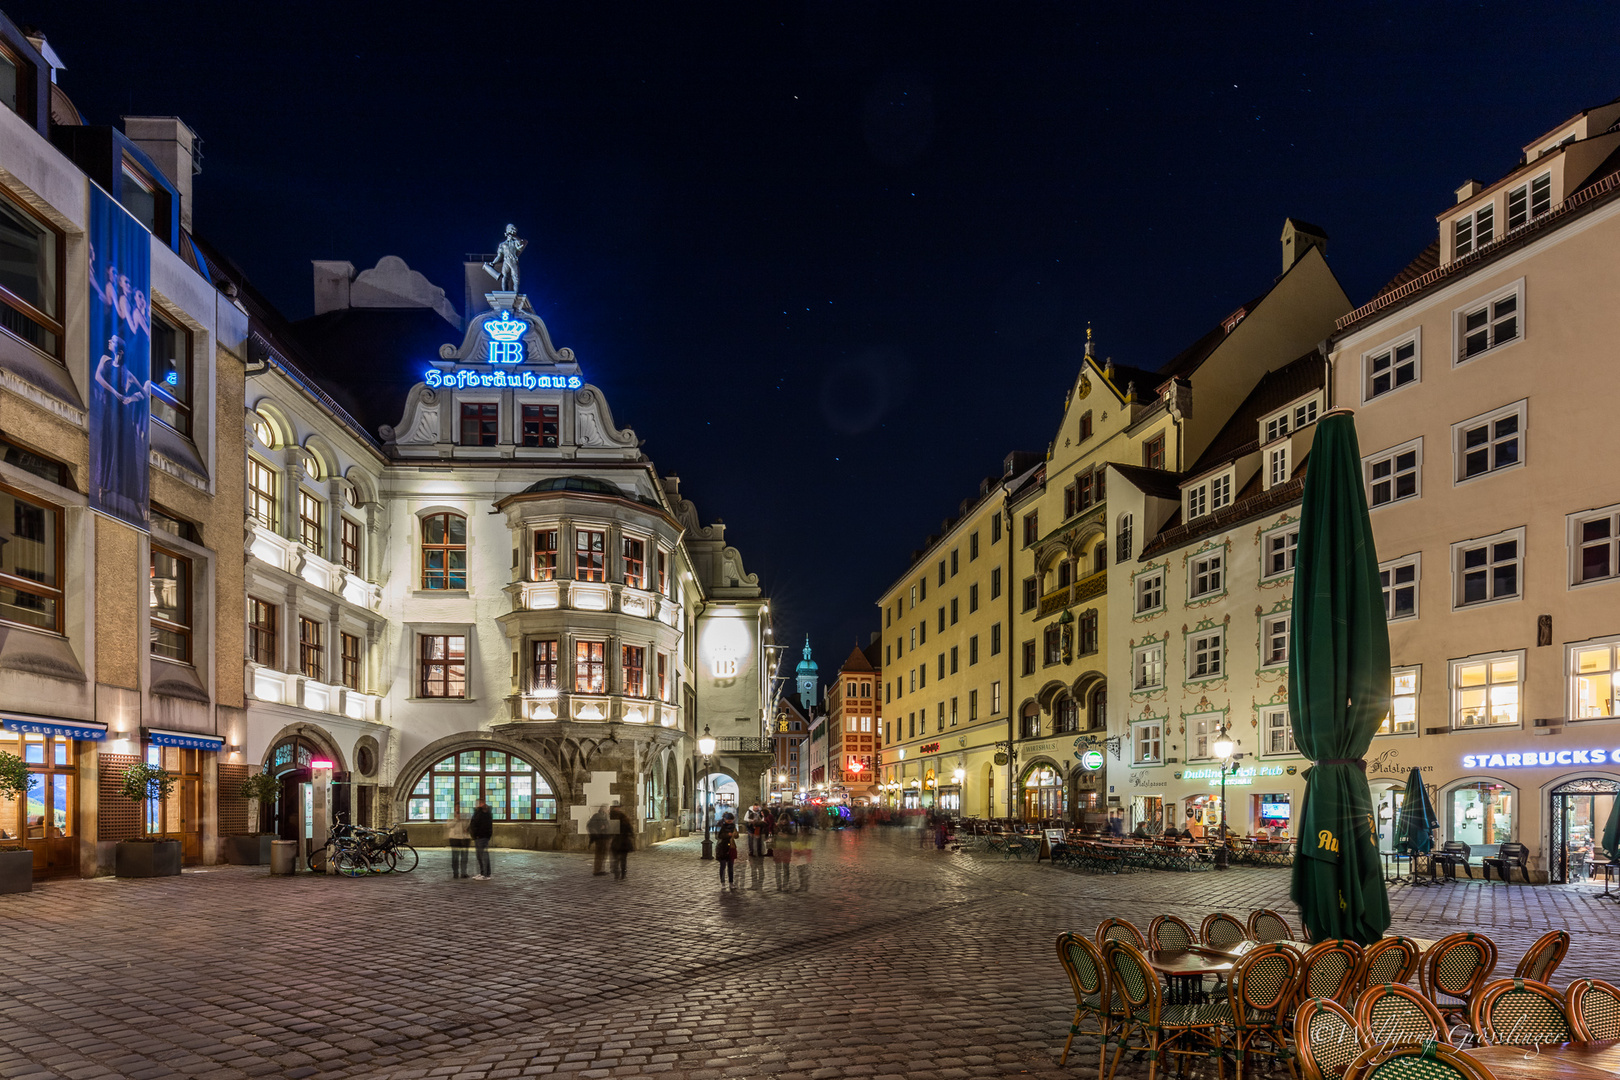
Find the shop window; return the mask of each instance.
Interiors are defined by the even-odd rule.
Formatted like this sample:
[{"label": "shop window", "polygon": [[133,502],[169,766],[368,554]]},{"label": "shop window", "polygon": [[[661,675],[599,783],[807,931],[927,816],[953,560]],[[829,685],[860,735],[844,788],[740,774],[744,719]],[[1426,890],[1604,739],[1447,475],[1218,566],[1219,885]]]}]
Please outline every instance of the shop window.
[{"label": "shop window", "polygon": [[275,667],[277,652],[278,611],[276,605],[250,596],[248,600],[249,633],[248,640],[249,659],[253,662],[268,667]]},{"label": "shop window", "polygon": [[357,575],[361,574],[361,527],[359,523],[347,517],[340,517],[340,526],[341,564],[349,571]]},{"label": "shop window", "polygon": [[192,652],[192,567],[189,559],[153,544],[151,548],[149,589],[151,654],[184,663],[190,663]]},{"label": "shop window", "polygon": [[1037,821],[1064,817],[1065,813],[1062,778],[1055,770],[1047,766],[1038,766],[1027,774],[1024,784],[1024,816],[1026,821]]},{"label": "shop window", "polygon": [[1450,838],[1468,844],[1475,849],[1472,854],[1476,860],[1481,854],[1478,848],[1511,842],[1513,835],[1513,815],[1516,790],[1500,783],[1485,781],[1459,786],[1448,794]]},{"label": "shop window", "polygon": [[466,638],[462,635],[425,635],[419,635],[418,664],[418,695],[424,698],[466,698]]},{"label": "shop window", "polygon": [[621,664],[624,680],[624,694],[633,697],[646,697],[645,660],[645,647],[631,645],[622,646]]},{"label": "shop window", "polygon": [[151,312],[151,416],[186,436],[192,435],[192,347],[190,331],[154,308]]},{"label": "shop window", "polygon": [[1467,728],[1493,726],[1517,726],[1520,722],[1520,709],[1523,654],[1517,652],[1451,662],[1451,670],[1454,714],[1453,728]]},{"label": "shop window", "polygon": [[448,756],[431,767],[415,782],[407,801],[407,819],[413,821],[451,821],[459,814],[470,815],[481,800],[488,805],[495,821],[557,821],[557,798],[551,786],[533,765],[515,755],[496,750],[470,750]]},{"label": "shop window", "polygon": [[1398,734],[1415,734],[1417,730],[1417,707],[1420,669],[1416,667],[1399,667],[1392,670],[1391,712],[1383,721],[1377,733],[1381,735]]},{"label": "shop window", "polygon": [[[63,242],[60,234],[10,198],[0,194],[0,327],[51,357],[60,360],[62,347],[62,282],[60,276]],[[116,289],[116,267],[97,268],[92,262],[91,273]],[[93,343],[93,348],[104,348],[105,342]]]},{"label": "shop window", "polygon": [[606,692],[606,676],[605,643],[593,641],[577,641],[576,646],[576,653],[574,665],[575,692],[600,694]]},{"label": "shop window", "polygon": [[322,555],[324,548],[324,502],[306,490],[300,489],[298,493],[299,501],[299,530],[300,542],[316,555]]},{"label": "shop window", "polygon": [[19,757],[26,763],[32,782],[31,790],[24,798],[0,797],[0,841],[11,843],[60,839],[73,835],[78,762],[72,740],[56,736],[0,730],[0,751]]},{"label": "shop window", "polygon": [[60,633],[62,625],[62,512],[57,508],[36,501],[12,489],[0,487],[0,620]]},{"label": "shop window", "polygon": [[522,439],[522,446],[555,448],[559,445],[559,405],[524,404],[521,411]]},{"label": "shop window", "polygon": [[1592,719],[1620,716],[1620,682],[1617,678],[1617,655],[1620,651],[1620,644],[1612,641],[1574,646],[1570,647],[1571,714],[1574,719]]},{"label": "shop window", "polygon": [[495,446],[498,442],[499,403],[462,402],[460,406],[460,446]]},{"label": "shop window", "polygon": [[248,510],[251,517],[267,529],[274,530],[276,526],[277,482],[277,473],[259,460],[250,457],[248,463]]},{"label": "shop window", "polygon": [[144,752],[145,763],[163,768],[173,776],[175,781],[167,798],[146,800],[144,808],[144,828],[148,835],[180,839],[184,850],[200,844],[200,834],[202,830],[203,750],[146,744]]},{"label": "shop window", "polygon": [[624,576],[624,583],[627,587],[640,590],[645,588],[645,542],[640,539],[625,537],[622,541],[622,552]]},{"label": "shop window", "polygon": [[359,636],[340,632],[341,681],[343,686],[356,691],[361,690],[361,649]]},{"label": "shop window", "polygon": [[1266,755],[1292,755],[1297,753],[1291,721],[1287,707],[1269,707],[1261,710],[1261,735]]},{"label": "shop window", "polygon": [[422,588],[428,590],[465,590],[467,561],[466,548],[466,519],[459,514],[439,513],[422,518]]},{"label": "shop window", "polygon": [[590,582],[606,582],[605,532],[600,530],[575,529],[576,543],[576,580]]},{"label": "shop window", "polygon": [[556,691],[560,688],[559,679],[559,643],[555,640],[540,640],[533,642],[531,691]]}]

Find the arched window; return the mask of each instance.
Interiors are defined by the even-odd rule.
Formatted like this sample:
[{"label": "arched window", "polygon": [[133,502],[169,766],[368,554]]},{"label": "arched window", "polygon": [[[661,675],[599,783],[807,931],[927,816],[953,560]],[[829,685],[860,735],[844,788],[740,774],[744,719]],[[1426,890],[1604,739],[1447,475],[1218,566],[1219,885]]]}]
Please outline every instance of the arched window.
[{"label": "arched window", "polygon": [[495,750],[467,750],[445,757],[421,776],[411,791],[407,805],[407,819],[413,821],[449,821],[458,813],[471,814],[480,799],[488,802],[495,821],[532,821],[553,822],[557,820],[557,799],[549,784],[533,766],[515,755]]},{"label": "arched window", "polygon": [[466,590],[466,519],[460,515],[446,512],[427,516],[422,519],[422,588],[432,590]]},{"label": "arched window", "polygon": [[1020,738],[1031,738],[1040,736],[1039,706],[1032,702],[1026,705],[1022,713]]},{"label": "arched window", "polygon": [[1064,695],[1058,702],[1055,710],[1054,733],[1059,734],[1074,732],[1078,730],[1079,709],[1077,703],[1072,696]]}]

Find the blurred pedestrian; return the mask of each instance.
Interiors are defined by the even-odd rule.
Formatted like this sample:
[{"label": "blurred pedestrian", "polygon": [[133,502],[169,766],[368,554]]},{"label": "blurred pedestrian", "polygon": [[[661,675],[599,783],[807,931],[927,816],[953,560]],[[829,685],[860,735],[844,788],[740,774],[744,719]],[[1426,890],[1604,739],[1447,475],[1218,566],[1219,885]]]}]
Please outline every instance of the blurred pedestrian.
[{"label": "blurred pedestrian", "polygon": [[488,850],[493,832],[493,817],[492,810],[484,799],[479,798],[470,819],[469,831],[474,844],[479,872],[474,879],[487,881],[491,876],[491,865]]},{"label": "blurred pedestrian", "polygon": [[791,865],[796,841],[795,834],[795,827],[791,814],[784,812],[777,816],[771,840],[772,859],[775,871],[775,880],[777,891],[786,891],[791,884]]},{"label": "blurred pedestrian", "polygon": [[762,858],[764,853],[762,838],[763,824],[763,813],[759,804],[755,801],[744,814],[743,823],[747,832],[748,854],[750,858]]},{"label": "blurred pedestrian", "polygon": [[734,814],[728,811],[724,814],[716,833],[715,853],[719,866],[721,887],[725,888],[728,884],[735,890],[735,864],[738,854],[736,839],[737,829]]},{"label": "blurred pedestrian", "polygon": [[452,879],[468,878],[468,860],[470,844],[470,823],[468,815],[462,811],[458,811],[447,827],[446,836],[451,851]]},{"label": "blurred pedestrian", "polygon": [[628,854],[634,848],[634,830],[632,818],[620,807],[615,806],[610,813],[610,821],[617,829],[609,829],[612,836],[613,872],[616,879],[623,880],[627,875]]},{"label": "blurred pedestrian", "polygon": [[598,807],[587,823],[587,830],[589,841],[594,853],[594,863],[593,874],[598,876],[606,874],[605,864],[610,838],[610,821],[606,805]]}]

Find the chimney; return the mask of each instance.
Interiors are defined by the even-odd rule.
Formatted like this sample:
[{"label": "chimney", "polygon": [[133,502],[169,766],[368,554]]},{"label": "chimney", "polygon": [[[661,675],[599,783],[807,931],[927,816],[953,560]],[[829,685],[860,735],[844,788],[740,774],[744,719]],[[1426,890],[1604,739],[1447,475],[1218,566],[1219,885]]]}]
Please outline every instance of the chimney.
[{"label": "chimney", "polygon": [[180,225],[187,232],[192,231],[193,215],[193,177],[200,172],[200,140],[190,128],[176,117],[148,117],[126,116],[123,121],[125,135],[155,163],[180,194]]},{"label": "chimney", "polygon": [[1281,235],[1282,249],[1282,267],[1284,274],[1295,265],[1311,247],[1319,247],[1325,257],[1328,238],[1323,228],[1298,219],[1287,218]]},{"label": "chimney", "polygon": [[1456,200],[1458,204],[1467,201],[1484,189],[1483,185],[1477,180],[1471,179],[1466,181],[1456,189]]},{"label": "chimney", "polygon": [[347,310],[351,307],[350,288],[356,270],[351,262],[339,260],[313,260],[313,270],[314,313],[318,315],[333,311]]}]

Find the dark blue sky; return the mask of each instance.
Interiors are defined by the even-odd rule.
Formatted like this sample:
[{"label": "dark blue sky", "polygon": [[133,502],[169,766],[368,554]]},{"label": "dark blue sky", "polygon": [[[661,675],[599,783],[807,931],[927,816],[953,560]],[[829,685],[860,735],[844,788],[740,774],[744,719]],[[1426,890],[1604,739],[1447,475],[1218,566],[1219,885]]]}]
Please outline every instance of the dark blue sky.
[{"label": "dark blue sky", "polygon": [[665,473],[679,473],[705,517],[719,517],[774,598],[779,641],[812,635],[825,673],[877,624],[875,601],[921,543],[1011,448],[1045,448],[1091,322],[1102,354],[1154,368],[1278,273],[1281,220],[1292,214],[1326,227],[1330,262],[1358,304],[1423,247],[1463,179],[1492,180],[1515,164],[1519,147],[1580,109],[1620,95],[1620,10],[1612,4],[759,4],[60,3],[0,1],[13,20],[42,27],[67,66],[60,82],[92,124],[131,114],[179,114],[205,139],[195,221],[293,318],[311,311],[310,259],[345,258],[362,267],[395,253],[459,298],[462,253],[490,250],[508,220],[530,239],[523,284],[559,346],[568,345]]}]

